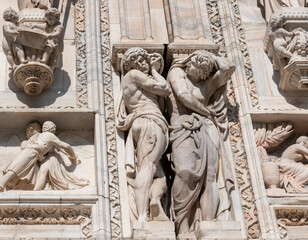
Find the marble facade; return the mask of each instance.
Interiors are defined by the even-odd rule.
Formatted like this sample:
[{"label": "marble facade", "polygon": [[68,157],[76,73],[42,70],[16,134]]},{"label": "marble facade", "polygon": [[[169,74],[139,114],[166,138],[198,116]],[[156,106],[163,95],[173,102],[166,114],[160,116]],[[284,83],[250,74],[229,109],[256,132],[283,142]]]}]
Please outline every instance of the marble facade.
[{"label": "marble facade", "polygon": [[308,14],[307,1],[296,0],[88,0],[6,0],[0,5],[2,46],[0,55],[0,239],[220,239],[308,239],[308,132],[306,126],[308,122]]}]

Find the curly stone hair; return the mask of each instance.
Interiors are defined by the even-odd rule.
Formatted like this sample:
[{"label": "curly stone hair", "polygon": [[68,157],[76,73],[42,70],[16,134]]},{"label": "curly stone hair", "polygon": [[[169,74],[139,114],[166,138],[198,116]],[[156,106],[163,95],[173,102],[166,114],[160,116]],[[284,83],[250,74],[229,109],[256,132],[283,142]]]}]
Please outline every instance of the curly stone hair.
[{"label": "curly stone hair", "polygon": [[5,21],[9,21],[15,17],[18,18],[18,14],[17,13],[14,9],[10,8],[8,8],[4,11],[3,16],[3,18]]},{"label": "curly stone hair", "polygon": [[273,27],[277,21],[280,23],[283,21],[283,15],[281,14],[273,14],[270,19],[269,22],[270,26]]},{"label": "curly stone hair", "polygon": [[37,122],[33,122],[29,124],[26,129],[26,136],[28,140],[32,135],[31,133],[34,129],[38,131],[39,132],[41,132],[41,127],[39,123]]},{"label": "curly stone hair", "polygon": [[51,121],[46,121],[43,123],[42,130],[44,132],[50,132],[55,133],[56,131],[56,127],[55,123],[54,123]]},{"label": "curly stone hair", "polygon": [[214,54],[204,51],[194,51],[196,52],[192,53],[191,60],[191,64],[193,63],[199,70],[200,77],[203,81],[204,80],[209,77],[212,72],[213,72],[215,65],[215,61],[212,56]]},{"label": "curly stone hair", "polygon": [[56,8],[48,8],[45,14],[45,17],[50,16],[54,16],[58,19],[60,19],[60,15],[61,15],[60,11]]},{"label": "curly stone hair", "polygon": [[127,50],[123,56],[121,63],[121,67],[122,73],[130,71],[132,68],[132,63],[136,62],[137,61],[139,56],[143,56],[146,60],[148,63],[149,61],[149,56],[148,52],[144,49],[139,47],[135,47]]}]

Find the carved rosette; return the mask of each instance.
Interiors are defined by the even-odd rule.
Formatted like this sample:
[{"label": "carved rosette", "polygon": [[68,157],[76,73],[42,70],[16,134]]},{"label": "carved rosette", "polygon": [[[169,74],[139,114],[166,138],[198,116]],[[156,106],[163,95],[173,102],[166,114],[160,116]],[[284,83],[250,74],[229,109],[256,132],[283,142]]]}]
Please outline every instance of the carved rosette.
[{"label": "carved rosette", "polygon": [[41,94],[43,90],[47,88],[52,84],[53,80],[53,73],[50,67],[44,64],[36,62],[28,62],[30,63],[18,65],[14,70],[13,73],[13,78],[15,83],[19,88],[23,89],[26,94],[31,95],[37,95]]},{"label": "carved rosette", "polygon": [[308,68],[307,70],[308,63],[308,59],[304,58],[306,59],[299,59],[295,60],[291,63],[286,66],[283,73],[279,86],[280,89],[284,91],[299,91],[308,90]]}]

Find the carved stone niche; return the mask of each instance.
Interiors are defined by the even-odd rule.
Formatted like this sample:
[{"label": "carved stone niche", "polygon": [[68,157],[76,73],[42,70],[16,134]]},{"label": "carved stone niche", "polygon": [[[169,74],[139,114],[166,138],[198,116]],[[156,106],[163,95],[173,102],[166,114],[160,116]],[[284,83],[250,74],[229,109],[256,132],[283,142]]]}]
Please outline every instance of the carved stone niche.
[{"label": "carved stone niche", "polygon": [[286,201],[289,199],[294,198],[294,196],[308,199],[308,168],[307,164],[308,160],[308,139],[306,130],[296,128],[296,125],[291,122],[277,122],[275,123],[254,123],[254,132],[265,186],[269,197],[273,197],[277,199],[282,198]]},{"label": "carved stone niche", "polygon": [[36,5],[30,1],[18,1],[20,12],[18,13],[11,8],[6,9],[3,16],[5,21],[3,28],[3,49],[12,70],[12,76],[16,85],[23,90],[28,95],[38,95],[52,84],[54,78],[53,73],[58,66],[60,57],[63,50],[63,25],[59,22],[60,16],[60,11],[56,8],[51,7],[50,4],[44,4],[42,0],[40,5]]},{"label": "carved stone niche", "polygon": [[[93,135],[93,120],[92,115],[75,113],[42,113],[25,112],[21,113],[13,113],[6,116],[1,115],[0,121],[3,125],[0,130],[0,142],[2,143],[0,149],[0,191],[1,197],[17,195],[21,191],[31,191],[31,195],[42,194],[42,191],[55,195],[68,191],[79,195],[86,194],[92,194],[96,192],[95,181],[95,177],[93,173],[95,166]],[[74,125],[74,121],[68,119],[76,119],[76,116],[83,124],[78,123]],[[14,122],[10,119],[16,119]],[[55,146],[54,141],[58,143]],[[85,167],[88,171],[84,171]]]},{"label": "carved stone niche", "polygon": [[278,87],[283,91],[288,92],[300,92],[308,90],[308,71],[307,73],[308,62],[308,8],[300,7],[283,7],[274,13],[270,18],[264,40],[265,50],[268,55],[272,60],[274,69],[280,72],[281,79]]}]

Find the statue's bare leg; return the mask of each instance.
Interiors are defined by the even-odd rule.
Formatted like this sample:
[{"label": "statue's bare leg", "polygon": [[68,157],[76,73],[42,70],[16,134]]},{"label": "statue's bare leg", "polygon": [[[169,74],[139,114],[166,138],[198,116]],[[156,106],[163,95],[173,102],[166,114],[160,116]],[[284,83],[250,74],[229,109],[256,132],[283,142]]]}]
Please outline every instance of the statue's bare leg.
[{"label": "statue's bare leg", "polygon": [[49,46],[47,46],[44,51],[42,58],[40,61],[41,63],[45,63],[45,65],[48,61],[50,56],[53,51],[53,48]]},{"label": "statue's bare leg", "polygon": [[34,188],[34,191],[43,190],[46,184],[47,177],[49,169],[50,162],[48,160],[44,162],[40,167],[36,181]]},{"label": "statue's bare leg", "polygon": [[2,178],[0,182],[0,192],[4,191],[4,189],[7,185],[16,175],[14,172],[9,170],[10,171],[7,171],[5,175]]},{"label": "statue's bare leg", "polygon": [[135,187],[136,205],[139,217],[138,216],[138,221],[144,222],[149,220],[148,214],[149,212],[149,202],[150,190],[153,183],[153,179],[156,172],[156,166],[163,154],[165,150],[167,142],[166,137],[164,133],[160,127],[155,123],[148,119],[138,119],[139,121],[135,120],[133,128],[133,132],[140,134],[134,134],[135,141],[137,139],[137,161],[141,161],[141,165],[135,179]]},{"label": "statue's bare leg", "polygon": [[25,54],[23,49],[21,45],[16,43],[14,45],[16,53],[17,56],[20,62],[24,64],[28,62],[25,58]]},{"label": "statue's bare leg", "polygon": [[169,219],[166,215],[161,204],[161,200],[162,196],[166,193],[167,190],[166,177],[164,176],[165,177],[155,178],[150,191],[150,211],[152,219],[152,220],[163,221],[168,221]]}]

